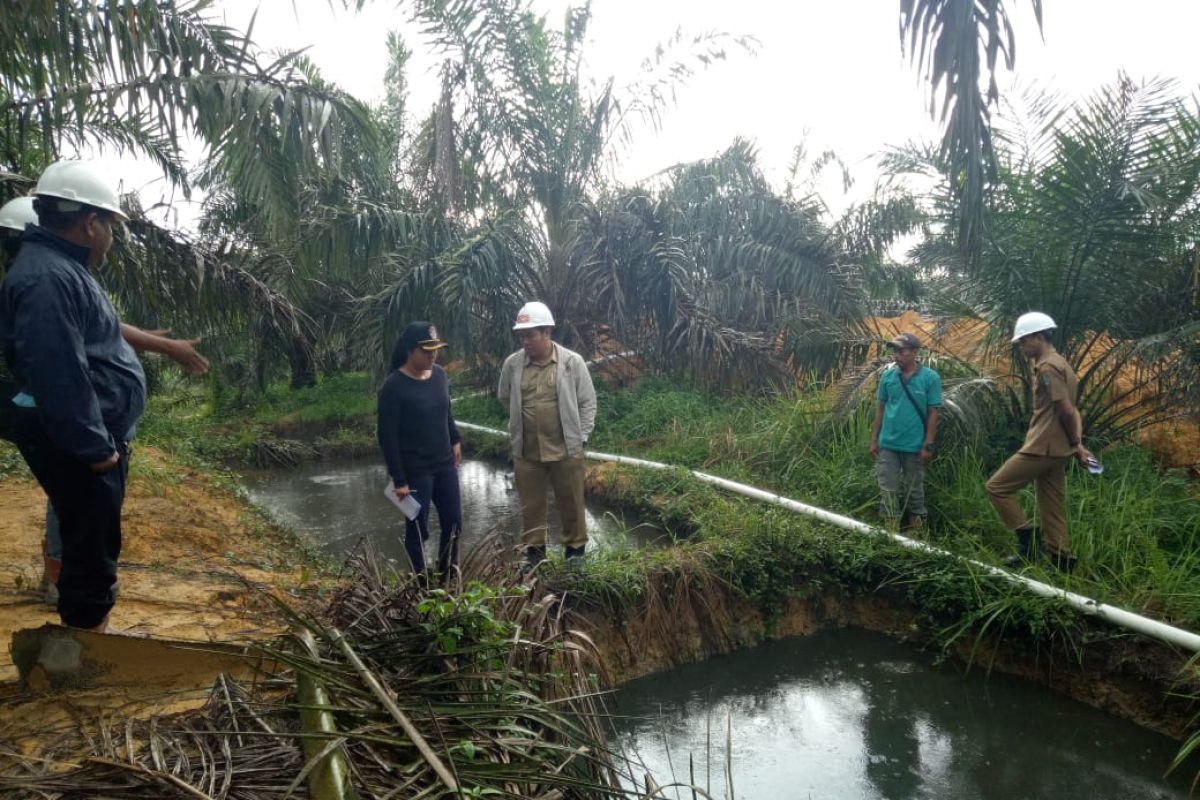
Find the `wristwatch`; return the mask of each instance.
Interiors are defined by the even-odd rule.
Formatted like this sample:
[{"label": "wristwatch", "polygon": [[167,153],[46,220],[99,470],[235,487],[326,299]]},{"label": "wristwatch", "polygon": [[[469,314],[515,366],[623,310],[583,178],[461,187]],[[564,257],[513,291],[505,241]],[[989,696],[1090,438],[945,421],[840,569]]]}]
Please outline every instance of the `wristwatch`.
[{"label": "wristwatch", "polygon": [[922,445],[922,449],[927,450],[932,453],[936,453],[937,447],[936,449],[936,444],[931,442],[927,442]]}]

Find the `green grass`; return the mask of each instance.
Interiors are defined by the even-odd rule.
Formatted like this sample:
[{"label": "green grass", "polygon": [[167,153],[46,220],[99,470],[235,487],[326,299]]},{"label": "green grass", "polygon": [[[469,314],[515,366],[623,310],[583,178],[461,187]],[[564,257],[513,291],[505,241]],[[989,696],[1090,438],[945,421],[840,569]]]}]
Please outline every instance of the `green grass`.
[{"label": "green grass", "polygon": [[[269,425],[276,425],[286,420],[299,423],[346,424],[356,426],[366,419],[373,421],[376,409],[376,384],[366,373],[349,373],[322,379],[316,386],[292,391],[285,383],[273,384],[251,407],[249,417],[254,421]],[[220,415],[229,418],[228,414]]]},{"label": "green grass", "polygon": [[246,404],[235,406],[213,400],[213,395],[198,384],[179,384],[169,392],[152,396],[139,427],[138,440],[166,450],[193,463],[208,465],[233,462],[251,463],[256,448],[272,441],[298,439],[310,444],[344,447],[368,447],[374,443],[375,401],[374,385],[366,373],[351,373],[321,380],[317,386],[293,391],[284,383],[275,384]]},{"label": "green grass", "polygon": [[[722,398],[662,379],[647,379],[636,390],[613,393],[600,387],[596,430],[590,444],[596,449],[658,460],[742,481],[869,522],[877,522],[878,492],[869,451],[871,409],[867,407],[845,419],[834,418],[823,395]],[[1035,565],[1029,573],[1082,593],[1190,627],[1200,625],[1200,492],[1182,473],[1160,470],[1142,446],[1113,445],[1100,454],[1106,465],[1105,475],[1095,478],[1073,465],[1068,472],[1068,506],[1073,548],[1080,561],[1076,574],[1064,577]],[[983,488],[987,478],[1008,454],[998,447],[964,441],[948,429],[941,452],[927,474],[927,497],[931,514],[930,539],[943,548],[993,564],[1013,550],[1011,534],[1000,524]],[[458,418],[503,428],[505,412],[493,398],[481,397],[461,401],[455,408]],[[728,527],[725,534],[739,534],[746,520],[699,520],[691,507],[687,527],[706,529]],[[1008,441],[1019,432],[991,431],[993,441]],[[1034,510],[1032,490],[1026,490],[1021,499],[1030,515]],[[644,489],[661,499],[663,488]]]}]

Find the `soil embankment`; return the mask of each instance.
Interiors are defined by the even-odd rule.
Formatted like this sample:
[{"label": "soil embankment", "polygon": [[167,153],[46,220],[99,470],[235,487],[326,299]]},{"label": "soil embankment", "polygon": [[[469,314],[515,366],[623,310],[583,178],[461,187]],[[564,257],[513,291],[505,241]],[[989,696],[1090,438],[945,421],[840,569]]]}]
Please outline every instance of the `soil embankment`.
[{"label": "soil embankment", "polygon": [[[758,644],[770,638],[809,635],[821,630],[848,626],[884,633],[923,647],[941,648],[921,622],[915,610],[906,606],[896,593],[884,591],[868,595],[850,595],[832,586],[813,596],[788,599],[779,617],[769,626],[760,612],[730,589],[722,598],[710,594],[703,602],[646,613],[640,609],[619,622],[610,617],[584,612],[586,632],[595,644],[611,680],[618,683]],[[1187,658],[1156,641],[1098,631],[1095,639],[1080,649],[990,633],[958,640],[945,653],[967,668],[1017,675],[1176,739],[1186,738],[1192,729],[1197,704],[1180,695],[1200,687],[1180,680]]]},{"label": "soil embankment", "polygon": [[[119,598],[110,623],[118,630],[141,636],[198,642],[266,640],[287,628],[268,591],[296,603],[311,575],[297,547],[251,512],[245,503],[196,472],[175,463],[152,448],[138,448],[125,508]],[[0,639],[4,644],[0,659],[0,738],[37,747],[27,739],[63,732],[62,726],[84,726],[89,718],[123,719],[133,713],[172,711],[202,704],[216,676],[206,658],[193,659],[194,669],[175,669],[167,686],[139,680],[136,685],[36,696],[21,691],[9,647],[13,632],[59,621],[56,613],[36,592],[41,572],[46,497],[33,480],[10,476],[0,479]]]},{"label": "soil embankment", "polygon": [[[1173,738],[1182,739],[1194,732],[1200,697],[1200,672],[1188,666],[1190,654],[1153,639],[1132,634],[1100,621],[1080,617],[1075,633],[1037,638],[996,624],[985,630],[969,630],[944,645],[937,630],[957,623],[954,619],[929,620],[895,585],[878,586],[874,591],[848,590],[833,581],[820,581],[811,586],[796,586],[796,595],[783,599],[777,613],[768,621],[760,609],[733,587],[712,579],[697,578],[703,571],[691,571],[683,564],[647,574],[647,589],[639,606],[616,613],[582,609],[587,634],[595,643],[611,682],[618,683],[757,644],[770,638],[809,635],[823,629],[851,626],[878,632],[942,652],[968,669],[993,670],[1019,676]],[[614,503],[629,496],[624,474],[607,464],[589,470],[588,490]]]}]

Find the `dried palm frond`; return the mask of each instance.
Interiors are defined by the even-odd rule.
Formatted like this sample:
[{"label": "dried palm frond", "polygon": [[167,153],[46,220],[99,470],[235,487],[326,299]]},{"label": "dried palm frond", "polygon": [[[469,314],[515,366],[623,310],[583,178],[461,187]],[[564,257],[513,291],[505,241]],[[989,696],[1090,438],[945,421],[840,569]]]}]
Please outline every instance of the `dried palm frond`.
[{"label": "dried palm frond", "polygon": [[[337,756],[353,790],[361,798],[492,796],[514,798],[628,797],[636,784],[622,758],[609,749],[610,728],[601,690],[605,680],[594,645],[572,624],[560,592],[515,584],[496,537],[488,537],[464,558],[464,568],[444,589],[429,587],[424,577],[400,574],[367,551],[353,556],[356,578],[338,591],[321,622],[302,611],[280,604],[299,635],[260,649],[285,667],[284,677],[249,687],[220,678],[204,710],[180,716],[95,723],[96,734],[75,739],[75,753],[56,752],[58,760],[26,758],[13,748],[0,756],[0,794],[8,798],[223,798],[249,800],[303,796],[305,779],[320,772],[323,761]],[[295,678],[301,674],[323,691],[298,695]],[[327,718],[323,725],[301,724],[312,712]]]}]

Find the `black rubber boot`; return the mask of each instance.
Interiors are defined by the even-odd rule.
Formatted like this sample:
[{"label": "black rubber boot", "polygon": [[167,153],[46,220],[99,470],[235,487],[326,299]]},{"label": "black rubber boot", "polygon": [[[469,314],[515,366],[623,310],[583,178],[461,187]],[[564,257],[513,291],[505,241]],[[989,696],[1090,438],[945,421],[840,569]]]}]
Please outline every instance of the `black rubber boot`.
[{"label": "black rubber boot", "polygon": [[1059,572],[1066,574],[1072,573],[1078,561],[1074,556],[1058,553],[1049,553],[1048,551],[1047,555],[1052,567]]},{"label": "black rubber boot", "polygon": [[534,570],[538,564],[545,560],[546,556],[546,550],[545,546],[531,546],[526,548],[518,567],[519,575],[523,578]]},{"label": "black rubber boot", "polygon": [[564,550],[565,561],[567,566],[572,569],[582,569],[586,545],[578,547],[565,547]]},{"label": "black rubber boot", "polygon": [[1028,526],[1014,530],[1017,539],[1017,554],[1004,559],[1003,564],[1007,567],[1014,569],[1024,566],[1032,562],[1036,553],[1036,528],[1032,526]]}]

